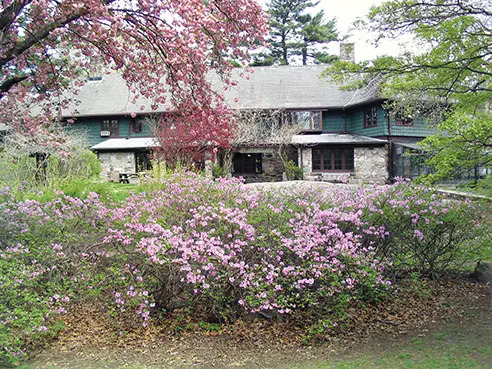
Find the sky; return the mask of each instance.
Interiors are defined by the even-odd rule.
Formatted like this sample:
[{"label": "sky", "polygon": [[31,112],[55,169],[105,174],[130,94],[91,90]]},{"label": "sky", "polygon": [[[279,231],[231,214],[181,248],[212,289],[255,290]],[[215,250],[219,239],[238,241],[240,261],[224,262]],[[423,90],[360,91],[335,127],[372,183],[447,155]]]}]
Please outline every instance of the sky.
[{"label": "sky", "polygon": [[[363,17],[368,13],[371,6],[381,4],[385,0],[320,0],[318,6],[314,8],[314,12],[324,10],[327,18],[336,18],[338,31],[342,36],[351,33],[352,35],[346,42],[355,42],[355,55],[356,61],[369,60],[382,55],[397,55],[404,50],[396,41],[391,40],[387,40],[377,47],[371,44],[371,35],[366,32],[353,29],[352,24],[358,17]],[[329,46],[329,51],[334,54],[339,54],[339,48],[338,44],[334,43]],[[266,10],[266,4],[269,0],[257,0]]]}]

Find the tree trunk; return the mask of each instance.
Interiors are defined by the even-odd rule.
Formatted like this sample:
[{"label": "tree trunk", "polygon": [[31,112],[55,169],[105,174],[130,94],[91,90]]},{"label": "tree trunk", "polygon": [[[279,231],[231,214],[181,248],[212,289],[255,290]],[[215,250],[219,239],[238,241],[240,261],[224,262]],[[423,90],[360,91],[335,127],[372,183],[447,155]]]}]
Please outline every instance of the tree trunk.
[{"label": "tree trunk", "polygon": [[282,42],[281,40],[282,50],[282,57],[285,65],[288,65],[288,57],[286,41],[286,36],[282,36]]},{"label": "tree trunk", "polygon": [[302,47],[302,61],[303,65],[307,65],[307,41],[305,37],[304,39],[304,43]]},{"label": "tree trunk", "polygon": [[36,162],[36,166],[35,179],[38,183],[45,183],[47,179],[47,164],[48,155],[43,153],[37,153],[35,154],[34,154]]},{"label": "tree trunk", "polygon": [[231,150],[229,149],[224,151],[223,164],[224,171],[225,173],[230,174],[232,173],[233,162],[233,158],[234,152]]}]

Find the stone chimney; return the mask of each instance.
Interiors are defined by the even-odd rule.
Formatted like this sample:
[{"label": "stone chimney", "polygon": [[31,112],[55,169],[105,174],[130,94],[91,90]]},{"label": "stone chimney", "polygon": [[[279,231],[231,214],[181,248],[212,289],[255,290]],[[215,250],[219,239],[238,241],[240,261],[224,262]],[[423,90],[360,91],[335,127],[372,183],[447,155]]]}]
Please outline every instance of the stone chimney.
[{"label": "stone chimney", "polygon": [[354,43],[340,43],[340,61],[343,61],[355,63],[355,47]]}]

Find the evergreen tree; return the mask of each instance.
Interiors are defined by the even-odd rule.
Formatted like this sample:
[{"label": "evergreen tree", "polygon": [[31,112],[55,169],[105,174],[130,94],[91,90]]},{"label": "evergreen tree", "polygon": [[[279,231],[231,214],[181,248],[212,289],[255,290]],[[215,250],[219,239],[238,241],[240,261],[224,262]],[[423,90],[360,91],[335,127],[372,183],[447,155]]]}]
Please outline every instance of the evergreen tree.
[{"label": "evergreen tree", "polygon": [[307,64],[308,57],[314,58],[315,62],[323,63],[335,61],[336,57],[327,53],[322,51],[310,50],[311,47],[337,40],[338,36],[338,33],[336,29],[336,23],[334,19],[326,21],[324,18],[324,12],[323,10],[312,16],[309,14],[299,16],[299,22],[301,26],[300,34],[301,38],[300,47],[303,65]]},{"label": "evergreen tree", "polygon": [[[313,46],[336,40],[338,35],[337,34],[335,20],[325,20],[323,10],[313,16],[303,13],[308,9],[314,8],[318,3],[305,0],[272,0],[268,5],[270,18],[269,23],[270,28],[269,47],[270,57],[276,62],[287,65],[289,64],[289,57],[296,55],[302,55],[303,64],[306,65],[309,57],[313,58],[316,62],[325,62],[333,60],[333,57],[322,51],[311,50]],[[255,61],[255,65],[271,65],[271,60],[266,56],[259,55]],[[263,59],[268,60],[268,63],[263,63]]]},{"label": "evergreen tree", "polygon": [[288,65],[289,50],[298,47],[293,42],[299,31],[300,24],[298,20],[301,14],[305,9],[313,6],[314,4],[305,0],[272,0],[268,5],[270,33],[270,51],[273,58],[279,61],[283,64]]}]

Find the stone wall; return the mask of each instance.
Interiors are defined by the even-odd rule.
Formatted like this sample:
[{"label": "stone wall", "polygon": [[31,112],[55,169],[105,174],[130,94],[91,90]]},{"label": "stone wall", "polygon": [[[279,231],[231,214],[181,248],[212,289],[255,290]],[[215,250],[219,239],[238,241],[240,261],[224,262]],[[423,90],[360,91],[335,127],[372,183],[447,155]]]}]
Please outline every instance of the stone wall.
[{"label": "stone wall", "polygon": [[357,183],[370,183],[385,184],[389,179],[388,164],[389,158],[389,154],[387,145],[383,146],[375,147],[356,147],[354,150],[354,175],[350,182]]},{"label": "stone wall", "polygon": [[336,172],[312,172],[312,148],[305,148],[299,149],[299,161],[302,165],[305,179],[310,180],[333,182],[361,184],[368,183],[385,184],[389,179],[388,165],[389,155],[387,145],[383,146],[359,147],[354,147],[354,171],[344,173]]},{"label": "stone wall", "polygon": [[135,156],[134,152],[101,152],[97,154],[102,165],[102,169],[101,176],[106,179],[110,179],[113,172],[124,173],[135,173],[135,169],[136,165],[135,160]]}]

